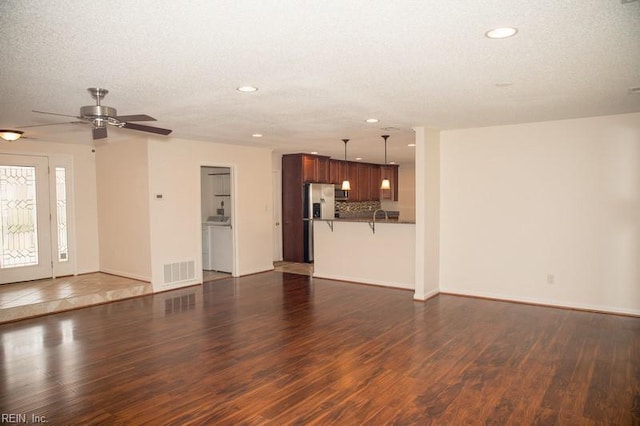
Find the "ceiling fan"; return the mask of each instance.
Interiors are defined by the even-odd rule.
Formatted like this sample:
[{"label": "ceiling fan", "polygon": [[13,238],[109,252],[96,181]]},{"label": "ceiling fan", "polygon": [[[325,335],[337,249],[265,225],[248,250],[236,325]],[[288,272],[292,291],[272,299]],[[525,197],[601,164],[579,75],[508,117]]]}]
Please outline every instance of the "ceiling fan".
[{"label": "ceiling fan", "polygon": [[[91,95],[96,101],[96,105],[84,106],[80,107],[80,115],[76,116],[33,110],[36,113],[76,118],[82,121],[75,121],[69,123],[91,123],[92,127],[92,135],[94,140],[107,137],[107,125],[134,130],[148,132],[163,135],[169,135],[173,130],[132,123],[134,121],[156,121],[156,119],[144,114],[118,116],[115,108],[101,105],[101,101],[109,91],[102,88],[87,88]],[[54,124],[43,124],[45,125],[23,126],[21,127],[32,127],[45,126]],[[69,124],[67,123],[55,123],[58,124]]]}]

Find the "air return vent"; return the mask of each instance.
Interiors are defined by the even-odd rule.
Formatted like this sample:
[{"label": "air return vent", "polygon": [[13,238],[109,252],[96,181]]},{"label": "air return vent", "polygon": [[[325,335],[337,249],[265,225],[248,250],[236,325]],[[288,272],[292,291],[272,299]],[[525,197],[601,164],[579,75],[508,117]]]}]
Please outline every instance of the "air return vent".
[{"label": "air return vent", "polygon": [[164,265],[164,284],[166,285],[178,283],[188,281],[195,279],[195,263],[192,259],[191,261],[179,262],[167,264]]}]

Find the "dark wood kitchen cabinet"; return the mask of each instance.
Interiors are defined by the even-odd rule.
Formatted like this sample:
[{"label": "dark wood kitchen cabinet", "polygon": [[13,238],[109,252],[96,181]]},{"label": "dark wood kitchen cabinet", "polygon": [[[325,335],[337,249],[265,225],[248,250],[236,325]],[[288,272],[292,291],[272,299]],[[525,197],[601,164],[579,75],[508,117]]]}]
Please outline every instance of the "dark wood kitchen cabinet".
[{"label": "dark wood kitchen cabinet", "polygon": [[372,169],[370,164],[363,163],[359,163],[356,168],[357,170],[357,186],[355,189],[357,192],[357,197],[358,201],[368,201],[373,199],[373,192],[371,186],[371,171]]},{"label": "dark wood kitchen cabinet", "polygon": [[351,162],[347,162],[347,168],[346,173],[349,181],[351,189],[348,196],[348,201],[352,202],[355,201],[360,201],[359,194],[358,172],[357,163]]},{"label": "dark wood kitchen cabinet", "polygon": [[347,162],[341,160],[337,160],[331,159],[329,162],[330,173],[330,177],[329,182],[335,185],[341,185],[343,181],[347,178]]},{"label": "dark wood kitchen cabinet", "polygon": [[316,176],[317,180],[314,182],[325,183],[330,183],[330,157],[317,157],[317,166],[316,164],[317,169]]},{"label": "dark wood kitchen cabinet", "polygon": [[302,155],[284,155],[282,158],[282,226],[283,248],[283,260],[294,262],[304,262],[303,231],[303,185],[305,178]]},{"label": "dark wood kitchen cabinet", "polygon": [[[296,159],[295,162],[299,162],[302,169],[302,178],[303,182],[316,183],[330,183],[330,157],[302,154],[294,154],[290,156]],[[294,167],[298,167],[297,163]]]},{"label": "dark wood kitchen cabinet", "polygon": [[370,175],[370,194],[371,200],[380,200],[380,190],[379,190],[381,182],[380,171],[380,165],[376,164],[371,164]]},{"label": "dark wood kitchen cabinet", "polygon": [[[349,194],[349,202],[379,200],[384,199],[398,201],[398,166],[335,160],[325,156],[298,153],[282,155],[282,215],[283,257],[284,261],[299,262],[304,262],[303,207],[304,194],[303,189],[304,183],[329,183],[340,185],[345,178],[349,180],[352,189]],[[391,182],[391,190],[380,190],[381,181],[386,173]]]},{"label": "dark wood kitchen cabinet", "polygon": [[288,154],[282,156],[282,223],[283,245],[283,260],[294,262],[304,262],[303,206],[304,188],[304,183],[330,183],[330,157],[305,154]]}]

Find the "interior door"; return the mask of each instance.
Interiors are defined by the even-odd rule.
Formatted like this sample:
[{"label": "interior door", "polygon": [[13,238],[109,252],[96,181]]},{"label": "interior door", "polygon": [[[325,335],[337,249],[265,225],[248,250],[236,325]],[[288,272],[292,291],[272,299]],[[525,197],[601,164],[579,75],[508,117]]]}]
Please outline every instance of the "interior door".
[{"label": "interior door", "polygon": [[53,273],[51,243],[48,164],[48,159],[44,157],[0,154],[0,284],[52,277]]},{"label": "interior door", "polygon": [[282,183],[280,171],[272,171],[273,217],[273,222],[274,226],[273,231],[274,238],[273,240],[274,244],[273,249],[273,261],[275,262],[283,260],[283,251],[282,228],[281,224],[282,220]]}]

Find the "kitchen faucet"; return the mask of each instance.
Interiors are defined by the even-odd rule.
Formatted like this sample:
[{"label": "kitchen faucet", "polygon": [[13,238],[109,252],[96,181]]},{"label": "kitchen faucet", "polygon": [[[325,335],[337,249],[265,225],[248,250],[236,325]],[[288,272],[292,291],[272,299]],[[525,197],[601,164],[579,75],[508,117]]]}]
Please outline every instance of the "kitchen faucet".
[{"label": "kitchen faucet", "polygon": [[385,217],[385,221],[388,221],[388,215],[386,211],[382,209],[378,209],[374,211],[372,219],[372,222],[369,222],[369,225],[372,230],[372,231],[375,235],[375,227],[376,219],[376,215],[378,211],[382,211],[384,213]]},{"label": "kitchen faucet", "polygon": [[388,215],[386,211],[382,209],[378,209],[374,211],[373,216],[373,223],[375,224],[377,212],[380,211],[382,211],[383,212],[385,217],[385,221],[388,221]]}]

